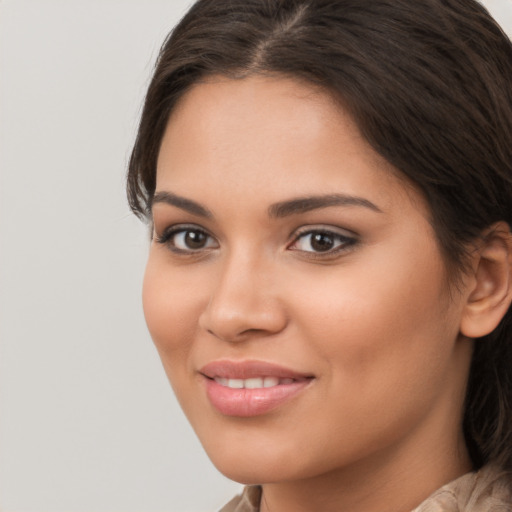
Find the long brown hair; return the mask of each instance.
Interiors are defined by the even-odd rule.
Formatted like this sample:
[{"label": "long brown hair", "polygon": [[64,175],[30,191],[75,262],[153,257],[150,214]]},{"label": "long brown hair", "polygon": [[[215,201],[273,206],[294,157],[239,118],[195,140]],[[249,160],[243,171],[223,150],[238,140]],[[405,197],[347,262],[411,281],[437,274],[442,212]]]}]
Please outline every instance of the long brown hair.
[{"label": "long brown hair", "polygon": [[[168,118],[179,99],[194,84],[212,74],[240,78],[256,73],[277,74],[300,78],[318,86],[342,102],[371,146],[421,190],[430,206],[433,224],[448,267],[454,277],[464,271],[466,247],[491,225],[502,219],[512,226],[512,44],[486,10],[474,0],[198,0],[163,44],[147,95],[129,166],[127,190],[130,206],[139,217],[147,217],[155,189],[157,156]],[[466,400],[464,426],[467,444],[476,468],[491,460],[512,471],[512,314],[510,310],[494,333],[476,341]]]}]

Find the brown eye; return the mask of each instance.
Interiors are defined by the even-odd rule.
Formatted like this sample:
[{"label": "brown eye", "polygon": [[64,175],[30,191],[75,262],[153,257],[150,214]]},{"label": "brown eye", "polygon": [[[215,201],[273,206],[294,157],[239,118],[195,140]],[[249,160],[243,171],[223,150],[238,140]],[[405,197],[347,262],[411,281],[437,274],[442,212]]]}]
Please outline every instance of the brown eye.
[{"label": "brown eye", "polygon": [[170,236],[168,241],[173,247],[179,251],[197,251],[217,246],[213,238],[203,230],[190,228],[186,229],[177,230]]},{"label": "brown eye", "polygon": [[335,253],[355,244],[357,242],[357,238],[332,231],[318,229],[305,232],[299,235],[289,249],[310,253],[314,253],[318,254],[325,253],[330,254]]},{"label": "brown eye", "polygon": [[170,250],[179,253],[190,253],[218,247],[216,240],[213,237],[203,230],[195,227],[175,227],[168,230],[161,236],[157,237],[157,241],[168,246]]},{"label": "brown eye", "polygon": [[205,247],[208,241],[208,235],[201,231],[196,231],[188,230],[184,232],[183,240],[183,244],[189,249],[197,250]]},{"label": "brown eye", "polygon": [[330,234],[322,233],[316,233],[311,236],[310,244],[312,249],[318,252],[322,252],[330,250],[334,247],[335,242],[334,238]]}]

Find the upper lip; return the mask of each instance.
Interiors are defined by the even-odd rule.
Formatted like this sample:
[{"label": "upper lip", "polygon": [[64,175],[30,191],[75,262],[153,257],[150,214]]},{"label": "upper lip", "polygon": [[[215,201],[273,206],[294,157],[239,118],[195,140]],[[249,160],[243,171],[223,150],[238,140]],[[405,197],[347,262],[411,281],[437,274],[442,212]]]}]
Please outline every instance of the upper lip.
[{"label": "upper lip", "polygon": [[202,367],[198,372],[211,379],[217,378],[240,379],[246,379],[260,377],[274,377],[282,379],[289,379],[300,380],[313,377],[311,374],[302,373],[276,364],[263,361],[251,360],[244,361],[222,360],[218,360],[209,363]]}]

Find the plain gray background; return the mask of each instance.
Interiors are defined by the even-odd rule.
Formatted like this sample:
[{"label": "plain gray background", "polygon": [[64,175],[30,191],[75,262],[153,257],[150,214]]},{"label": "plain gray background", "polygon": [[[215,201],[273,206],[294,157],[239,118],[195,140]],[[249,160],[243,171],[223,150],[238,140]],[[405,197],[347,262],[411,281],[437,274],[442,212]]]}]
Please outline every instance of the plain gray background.
[{"label": "plain gray background", "polygon": [[[204,454],[176,403],[146,329],[141,309],[140,290],[147,245],[146,228],[129,213],[124,194],[124,175],[144,93],[159,46],[191,2],[184,0],[0,0],[0,437],[0,512],[203,512],[216,510],[240,488],[219,475]],[[512,0],[486,0],[486,4],[504,27],[512,34]]]}]

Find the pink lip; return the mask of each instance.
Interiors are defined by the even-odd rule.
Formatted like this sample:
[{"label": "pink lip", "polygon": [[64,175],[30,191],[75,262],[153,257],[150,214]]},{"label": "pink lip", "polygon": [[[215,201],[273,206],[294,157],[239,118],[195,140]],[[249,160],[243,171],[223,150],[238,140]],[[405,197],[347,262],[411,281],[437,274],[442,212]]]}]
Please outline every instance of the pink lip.
[{"label": "pink lip", "polygon": [[[200,373],[205,377],[206,391],[208,398],[213,406],[222,414],[229,416],[250,417],[264,414],[280,406],[291,399],[311,383],[312,376],[300,373],[293,370],[270,363],[259,361],[248,361],[238,362],[226,360],[211,362],[200,369]],[[230,388],[215,381],[214,378],[235,379],[247,379],[259,377],[274,377],[280,379],[292,379],[293,381],[267,388],[245,389],[238,389]]]}]

